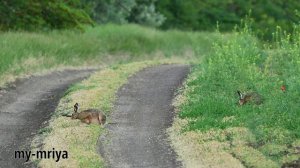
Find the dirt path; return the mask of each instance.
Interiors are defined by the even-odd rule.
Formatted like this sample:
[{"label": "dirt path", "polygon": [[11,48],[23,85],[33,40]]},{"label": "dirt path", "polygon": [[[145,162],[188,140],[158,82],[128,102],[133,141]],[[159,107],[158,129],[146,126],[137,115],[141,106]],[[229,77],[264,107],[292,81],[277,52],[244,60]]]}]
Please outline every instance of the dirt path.
[{"label": "dirt path", "polygon": [[189,71],[189,67],[184,65],[163,65],[154,67],[147,68],[130,78],[128,84],[124,85],[118,92],[117,99],[115,103],[115,108],[110,117],[111,122],[116,124],[107,124],[108,133],[100,137],[99,150],[101,154],[107,162],[108,167],[119,168],[131,168],[152,167],[159,168],[159,167],[168,168],[181,167],[181,163],[176,160],[176,154],[167,141],[166,128],[170,127],[173,119],[173,107],[170,105],[177,87],[181,84]]},{"label": "dirt path", "polygon": [[[56,72],[43,76],[32,77],[21,81],[17,81],[12,87],[6,90],[0,90],[0,157],[0,167],[24,167],[23,163],[26,161],[22,159],[15,159],[15,150],[29,150],[31,139],[50,117],[52,112],[54,111],[61,97],[69,85],[82,79],[90,74],[94,70],[67,70],[62,72]],[[25,164],[27,168],[34,165],[29,164]]]}]

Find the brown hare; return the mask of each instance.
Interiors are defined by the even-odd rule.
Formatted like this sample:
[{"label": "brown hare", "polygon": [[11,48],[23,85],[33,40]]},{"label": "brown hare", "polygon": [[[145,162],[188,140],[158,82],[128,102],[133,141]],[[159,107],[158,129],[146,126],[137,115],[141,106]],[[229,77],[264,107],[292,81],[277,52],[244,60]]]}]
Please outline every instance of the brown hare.
[{"label": "brown hare", "polygon": [[91,123],[100,124],[101,125],[105,124],[106,120],[106,116],[100,111],[96,109],[90,109],[79,112],[78,113],[79,108],[79,104],[77,102],[74,106],[74,112],[71,117],[73,119],[78,119],[85,123],[89,124]]},{"label": "brown hare", "polygon": [[263,103],[263,100],[261,95],[255,92],[243,93],[242,93],[239,91],[237,91],[237,92],[239,96],[239,105],[243,105],[247,103],[251,103],[254,104],[259,105]]}]

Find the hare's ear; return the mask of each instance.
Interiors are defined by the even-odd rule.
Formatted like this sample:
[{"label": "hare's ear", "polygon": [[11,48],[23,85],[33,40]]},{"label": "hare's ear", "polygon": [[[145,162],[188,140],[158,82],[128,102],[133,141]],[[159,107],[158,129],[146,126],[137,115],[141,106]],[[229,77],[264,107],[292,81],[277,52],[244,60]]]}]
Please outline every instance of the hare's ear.
[{"label": "hare's ear", "polygon": [[75,103],[74,107],[74,111],[76,114],[79,108],[79,104],[77,103]]},{"label": "hare's ear", "polygon": [[238,89],[237,93],[242,100],[243,96],[242,94]]}]

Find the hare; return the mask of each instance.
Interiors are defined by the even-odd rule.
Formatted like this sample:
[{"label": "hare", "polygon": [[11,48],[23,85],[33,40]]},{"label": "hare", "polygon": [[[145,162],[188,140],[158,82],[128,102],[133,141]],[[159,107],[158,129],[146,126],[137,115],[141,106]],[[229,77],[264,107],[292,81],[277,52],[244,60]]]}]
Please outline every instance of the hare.
[{"label": "hare", "polygon": [[90,109],[79,112],[78,113],[79,108],[79,104],[77,102],[74,106],[74,112],[71,117],[73,119],[78,119],[85,123],[89,124],[91,123],[100,124],[101,125],[105,124],[106,120],[106,116],[100,111],[96,109]]},{"label": "hare", "polygon": [[244,94],[239,91],[237,91],[237,92],[239,96],[239,105],[243,105],[249,102],[249,103],[253,103],[257,105],[258,105],[262,104],[263,100],[260,94],[259,94],[255,92],[244,93]]}]

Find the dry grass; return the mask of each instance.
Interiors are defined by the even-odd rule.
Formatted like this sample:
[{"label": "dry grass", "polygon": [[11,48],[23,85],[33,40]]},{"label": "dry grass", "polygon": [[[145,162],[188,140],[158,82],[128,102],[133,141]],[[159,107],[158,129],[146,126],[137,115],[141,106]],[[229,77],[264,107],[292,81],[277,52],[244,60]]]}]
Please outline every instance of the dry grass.
[{"label": "dry grass", "polygon": [[265,168],[274,168],[281,167],[271,160],[265,157],[262,153],[255,149],[246,145],[240,145],[232,148],[232,154],[237,158],[242,161],[243,161],[243,163],[246,167]]},{"label": "dry grass", "polygon": [[176,118],[172,127],[168,129],[168,133],[169,133],[172,144],[184,166],[188,168],[199,168],[203,167],[204,168],[209,167],[214,168],[225,167],[232,168],[240,168],[244,166],[226,150],[230,148],[230,144],[226,142],[221,142],[214,140],[207,140],[203,143],[203,138],[204,136],[200,133],[192,131],[191,132],[181,133],[181,129],[188,122],[182,119]]},{"label": "dry grass", "polygon": [[233,128],[222,130],[213,130],[205,132],[206,133],[196,131],[182,132],[182,128],[187,124],[187,120],[176,118],[174,121],[173,126],[168,130],[172,144],[179,156],[183,163],[184,167],[190,168],[209,167],[217,168],[221,167],[223,168],[244,167],[244,166],[248,167],[267,168],[280,167],[276,163],[271,160],[267,158],[259,151],[249,146],[248,147],[249,142],[253,137],[249,131],[245,128]]}]

